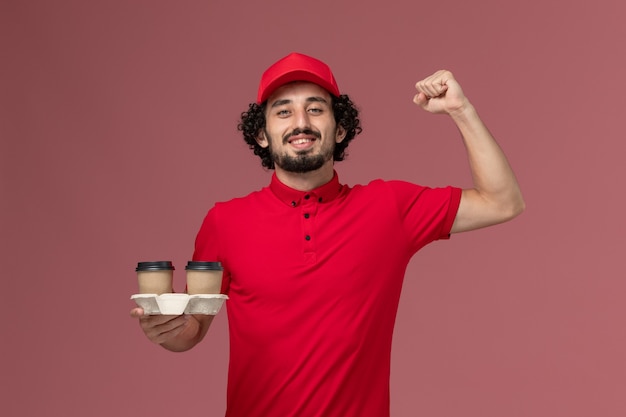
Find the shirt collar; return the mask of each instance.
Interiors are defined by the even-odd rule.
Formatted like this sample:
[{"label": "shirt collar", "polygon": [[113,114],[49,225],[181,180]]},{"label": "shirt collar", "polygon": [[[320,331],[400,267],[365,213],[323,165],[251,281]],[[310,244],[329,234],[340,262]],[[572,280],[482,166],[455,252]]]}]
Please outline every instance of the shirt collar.
[{"label": "shirt collar", "polygon": [[309,199],[313,198],[321,203],[326,203],[335,199],[340,193],[343,187],[339,182],[338,176],[336,170],[331,180],[321,186],[309,191],[300,191],[289,187],[282,183],[277,177],[274,171],[269,188],[281,201],[290,206],[295,207],[300,205],[302,199]]}]

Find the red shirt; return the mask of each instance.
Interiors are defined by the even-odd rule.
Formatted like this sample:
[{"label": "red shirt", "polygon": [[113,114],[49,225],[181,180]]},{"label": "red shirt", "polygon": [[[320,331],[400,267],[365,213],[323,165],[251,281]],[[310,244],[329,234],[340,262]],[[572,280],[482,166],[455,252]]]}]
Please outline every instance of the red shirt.
[{"label": "red shirt", "polygon": [[392,334],[405,270],[411,257],[423,246],[435,240],[448,238],[460,201],[461,190],[453,187],[431,189],[405,182],[376,180],[367,185],[350,187],[339,183],[337,175],[327,184],[308,192],[294,190],[280,183],[274,174],[270,186],[244,197],[217,204],[209,211],[197,236],[194,260],[220,260],[224,267],[223,292],[229,295],[227,305],[230,339],[230,358],[226,416],[231,417],[384,417],[389,415],[389,383]]}]

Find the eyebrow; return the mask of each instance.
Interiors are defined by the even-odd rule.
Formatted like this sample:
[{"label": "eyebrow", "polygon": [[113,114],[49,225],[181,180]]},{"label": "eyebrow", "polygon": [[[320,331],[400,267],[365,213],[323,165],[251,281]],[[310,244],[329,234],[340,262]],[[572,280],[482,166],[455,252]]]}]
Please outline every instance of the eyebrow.
[{"label": "eyebrow", "polygon": [[[328,104],[328,102],[325,98],[318,96],[311,96],[306,99],[307,104],[308,103],[315,102],[325,103],[323,104]],[[280,100],[276,100],[276,101],[272,103],[271,107],[273,108],[288,104],[289,104],[293,101],[289,99],[284,99]]]}]

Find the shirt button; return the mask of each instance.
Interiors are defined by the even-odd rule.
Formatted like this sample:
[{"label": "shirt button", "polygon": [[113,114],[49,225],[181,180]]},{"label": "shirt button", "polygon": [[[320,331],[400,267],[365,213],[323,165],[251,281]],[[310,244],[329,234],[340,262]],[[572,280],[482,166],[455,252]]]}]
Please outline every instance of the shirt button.
[{"label": "shirt button", "polygon": [[305,238],[305,240],[310,241],[311,239],[312,238],[308,235],[306,235]]},{"label": "shirt button", "polygon": [[318,200],[319,204],[320,203],[322,202],[322,198],[320,197]]},{"label": "shirt button", "polygon": [[307,194],[303,197],[308,200],[310,197],[310,196],[311,195]]},{"label": "shirt button", "polygon": [[307,219],[311,216],[310,215],[309,213],[305,213],[304,216],[305,219]]},{"label": "shirt button", "polygon": [[296,202],[294,201],[292,201],[291,204],[292,207],[295,207],[296,206]]}]

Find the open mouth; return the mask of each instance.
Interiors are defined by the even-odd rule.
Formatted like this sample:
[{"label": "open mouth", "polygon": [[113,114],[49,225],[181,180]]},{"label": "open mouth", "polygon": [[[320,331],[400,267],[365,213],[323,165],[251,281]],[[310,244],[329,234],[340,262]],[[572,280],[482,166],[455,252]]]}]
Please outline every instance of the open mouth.
[{"label": "open mouth", "polygon": [[303,132],[298,134],[292,135],[287,140],[288,144],[297,150],[305,150],[309,149],[313,147],[315,142],[319,138],[315,134],[308,132]]},{"label": "open mouth", "polygon": [[295,145],[300,145],[308,143],[311,143],[317,139],[314,138],[300,138],[296,139],[291,139],[289,142],[290,144]]}]

